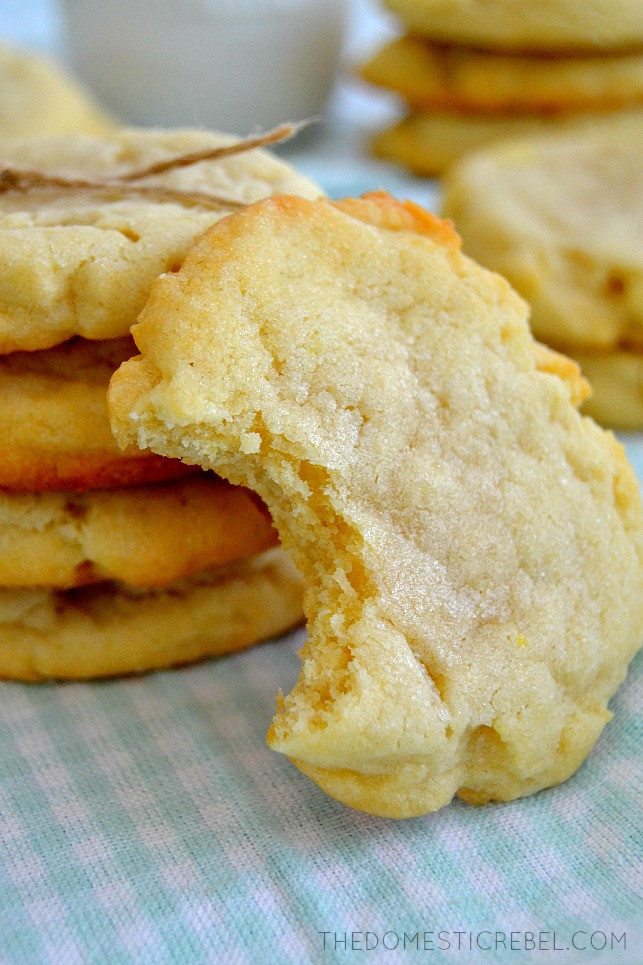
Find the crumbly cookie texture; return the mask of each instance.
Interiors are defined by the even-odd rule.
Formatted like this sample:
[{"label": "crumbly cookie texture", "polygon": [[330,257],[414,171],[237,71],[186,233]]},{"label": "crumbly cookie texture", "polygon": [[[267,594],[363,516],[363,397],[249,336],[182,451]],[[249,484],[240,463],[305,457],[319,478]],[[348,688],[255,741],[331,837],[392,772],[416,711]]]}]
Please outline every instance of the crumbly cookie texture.
[{"label": "crumbly cookie texture", "polygon": [[640,121],[643,115],[639,106],[620,110],[553,114],[540,113],[502,114],[467,113],[454,110],[428,110],[410,114],[375,136],[372,145],[374,154],[383,159],[402,164],[421,176],[437,176],[445,174],[456,161],[474,151],[485,149],[496,142],[569,133],[570,140],[585,130],[600,125],[606,136],[616,140],[627,134],[627,126],[631,120]]},{"label": "crumbly cookie texture", "polygon": [[158,279],[133,335],[143,355],[124,364],[111,380],[111,408],[116,439],[212,468],[261,494],[306,583],[305,607],[309,632],[299,682],[281,704],[267,739],[331,795],[365,811],[400,818],[439,809],[456,794],[475,803],[514,798],[563,781],[581,764],[610,716],[607,705],[642,637],[643,520],[638,486],[619,443],[576,411],[570,397],[583,395],[576,367],[537,347],[528,329],[526,305],[503,279],[462,256],[453,228],[415,206],[378,194],[336,203],[284,197],[261,202],[215,225],[191,251],[179,273]]},{"label": "crumbly cookie texture", "polygon": [[143,486],[81,492],[13,493],[0,491],[0,588],[41,586],[65,588],[111,580],[142,588],[163,586],[203,569],[223,564],[260,552],[276,544],[278,538],[269,518],[254,494],[214,477],[201,474],[192,478]]},{"label": "crumbly cookie texture", "polygon": [[365,80],[400,94],[415,110],[459,110],[493,115],[524,112],[555,114],[573,111],[611,109],[643,100],[643,53],[640,49],[609,55],[601,54],[572,56],[515,54],[436,44],[416,35],[404,35],[387,44],[362,65],[359,72]]},{"label": "crumbly cookie texture", "polygon": [[302,580],[285,552],[279,547],[259,555],[197,574],[159,590],[137,593],[122,584],[108,583],[70,591],[59,591],[31,588],[23,590],[0,588],[0,678],[33,681],[49,679],[83,679],[137,673],[180,665],[244,649],[265,639],[279,635],[302,622]]},{"label": "crumbly cookie texture", "polygon": [[125,453],[116,446],[109,424],[106,397],[109,380],[118,365],[136,353],[135,342],[128,336],[121,339],[92,342],[77,338],[49,350],[33,352],[16,352],[0,357],[0,489],[38,493],[51,490],[79,490],[142,484],[194,474],[195,470],[181,463],[132,448]]},{"label": "crumbly cookie texture", "polygon": [[442,210],[455,221],[466,251],[483,264],[502,273],[529,302],[532,308],[532,328],[536,337],[572,353],[611,352],[627,349],[643,350],[643,205],[641,201],[641,156],[643,152],[643,113],[548,137],[523,139],[483,149],[460,163],[448,174]]},{"label": "crumbly cookie texture", "polygon": [[540,0],[536,2],[518,2],[514,0],[384,0],[385,5],[413,31],[437,41],[495,49],[576,52],[583,50],[608,50],[616,48],[639,46],[643,40],[643,0],[556,0]]},{"label": "crumbly cookie texture", "polygon": [[104,113],[86,92],[59,67],[48,60],[21,49],[0,45],[0,138],[5,139],[21,137],[83,133],[95,135],[106,134],[115,127],[115,122]]},{"label": "crumbly cookie texture", "polygon": [[[231,202],[212,209],[189,200],[168,201],[117,188],[110,193],[46,187],[0,193],[0,352],[49,348],[77,334],[90,339],[112,339],[126,335],[144,303],[153,279],[164,271],[177,269],[192,242],[208,227],[235,208],[236,204],[254,201],[274,193],[289,192],[315,198],[321,194],[312,182],[264,151],[256,150],[168,171],[145,181],[145,186],[213,194]],[[2,147],[3,164],[80,178],[117,177],[172,157],[235,143],[233,137],[200,131],[120,130],[106,137],[75,136],[19,140]]]}]

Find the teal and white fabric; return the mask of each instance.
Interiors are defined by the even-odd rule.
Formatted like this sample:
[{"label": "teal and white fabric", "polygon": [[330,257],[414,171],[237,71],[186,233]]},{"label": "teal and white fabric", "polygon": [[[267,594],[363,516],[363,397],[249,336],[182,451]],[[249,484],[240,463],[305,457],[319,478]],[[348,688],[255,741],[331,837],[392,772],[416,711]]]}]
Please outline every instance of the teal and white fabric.
[{"label": "teal and white fabric", "polygon": [[[296,638],[189,669],[114,682],[33,686],[0,684],[0,962],[21,965],[107,965],[111,963],[279,963],[336,962],[537,963],[641,965],[641,688],[643,659],[638,660],[613,703],[614,716],[587,762],[567,784],[514,803],[475,808],[459,802],[425,818],[396,822],[361,814],[329,799],[285,760],[263,744],[278,687],[289,688],[297,675]],[[484,950],[499,939],[498,951]]]}]

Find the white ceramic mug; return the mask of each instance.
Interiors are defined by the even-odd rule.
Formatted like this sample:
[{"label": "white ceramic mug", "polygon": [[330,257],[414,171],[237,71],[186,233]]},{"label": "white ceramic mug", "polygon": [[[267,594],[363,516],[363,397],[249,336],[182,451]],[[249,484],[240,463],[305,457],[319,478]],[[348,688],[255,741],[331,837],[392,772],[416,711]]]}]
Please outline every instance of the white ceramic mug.
[{"label": "white ceramic mug", "polygon": [[252,129],[321,114],[330,93],[341,47],[346,18],[346,0],[61,0],[71,60],[79,76],[90,85],[104,104],[125,122],[143,125],[209,127],[244,134]]}]

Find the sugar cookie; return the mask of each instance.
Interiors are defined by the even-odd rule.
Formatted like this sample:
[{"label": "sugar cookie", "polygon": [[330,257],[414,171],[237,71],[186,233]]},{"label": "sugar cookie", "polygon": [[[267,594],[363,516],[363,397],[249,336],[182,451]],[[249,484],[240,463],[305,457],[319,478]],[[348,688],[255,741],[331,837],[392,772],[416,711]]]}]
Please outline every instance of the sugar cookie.
[{"label": "sugar cookie", "polygon": [[622,137],[632,119],[640,123],[643,113],[638,107],[619,111],[553,115],[540,114],[504,115],[467,114],[454,111],[427,111],[411,114],[374,137],[372,146],[375,154],[380,158],[402,164],[421,176],[443,175],[454,163],[465,155],[504,140],[557,134],[569,131],[570,137],[575,137],[577,132],[600,125],[607,136],[615,140]]},{"label": "sugar cookie", "polygon": [[169,460],[133,449],[123,452],[116,446],[107,417],[106,394],[110,377],[122,361],[137,353],[130,336],[120,339],[92,342],[76,338],[53,349],[35,352],[18,352],[0,356],[0,489],[33,492],[70,489],[79,490],[141,484],[193,474],[194,470],[175,460]]},{"label": "sugar cookie", "polygon": [[398,93],[416,112],[437,110],[506,115],[520,113],[556,114],[587,110],[595,111],[620,107],[643,100],[643,51],[637,50],[614,54],[584,55],[571,56],[514,54],[435,44],[415,35],[406,35],[392,41],[374,54],[360,69],[361,76],[369,82]]},{"label": "sugar cookie", "polygon": [[80,679],[136,673],[180,665],[242,649],[285,632],[302,621],[302,581],[285,552],[277,547],[261,555],[195,575],[161,590],[138,593],[122,585],[110,583],[64,591],[0,588],[0,678],[30,681],[55,678]]},{"label": "sugar cookie", "polygon": [[[224,200],[215,209],[189,200],[163,200],[114,188],[111,193],[32,187],[27,191],[8,191],[0,195],[0,352],[48,348],[76,335],[92,339],[111,339],[126,335],[144,303],[152,280],[163,272],[177,268],[196,236],[239,204],[284,191],[314,197],[321,193],[312,182],[264,151],[256,150],[171,170],[149,179],[145,184],[178,191],[211,194]],[[3,164],[74,177],[116,177],[174,156],[232,144],[236,138],[199,131],[163,131],[121,130],[103,138],[76,136],[28,139],[1,146]]]},{"label": "sugar cookie", "polygon": [[276,544],[277,538],[268,515],[253,494],[213,477],[201,474],[189,479],[143,486],[82,492],[12,493],[0,491],[0,587],[22,587],[41,586],[65,588],[112,580],[143,588],[164,586],[197,571],[255,554]]},{"label": "sugar cookie", "polygon": [[0,45],[0,139],[20,137],[82,133],[99,135],[110,132],[116,125],[93,101],[89,95],[59,67],[48,60],[23,50]]},{"label": "sugar cookie", "polygon": [[643,522],[638,485],[619,445],[590,420],[581,418],[571,402],[575,368],[536,348],[527,324],[527,307],[504,280],[462,256],[452,227],[416,207],[376,195],[336,204],[286,197],[263,201],[218,223],[193,247],[180,272],[157,280],[133,334],[143,356],[125,363],[113,378],[109,396],[117,439],[208,467],[259,492],[306,583],[305,609],[309,632],[299,682],[281,704],[268,740],[333,796],[365,811],[401,818],[435,810],[457,794],[476,803],[522,796],[566,779],[585,758],[610,716],[607,705],[643,635]]},{"label": "sugar cookie", "polygon": [[630,431],[643,430],[643,355],[630,352],[617,352],[594,355],[577,354],[577,361],[592,387],[591,395],[583,405],[583,411],[601,424],[616,429]]},{"label": "sugar cookie", "polygon": [[433,40],[496,49],[576,52],[580,50],[605,49],[640,46],[643,41],[643,3],[638,0],[551,0],[443,0],[384,0],[385,5],[400,17],[408,28]]},{"label": "sugar cookie", "polygon": [[643,351],[643,196],[641,190],[641,157],[643,153],[643,116],[596,125],[550,138],[526,139],[487,148],[466,159],[451,172],[446,184],[442,211],[455,222],[467,253],[485,265],[503,274],[530,303],[532,310],[531,326],[537,338],[571,352],[602,353],[634,348]]}]

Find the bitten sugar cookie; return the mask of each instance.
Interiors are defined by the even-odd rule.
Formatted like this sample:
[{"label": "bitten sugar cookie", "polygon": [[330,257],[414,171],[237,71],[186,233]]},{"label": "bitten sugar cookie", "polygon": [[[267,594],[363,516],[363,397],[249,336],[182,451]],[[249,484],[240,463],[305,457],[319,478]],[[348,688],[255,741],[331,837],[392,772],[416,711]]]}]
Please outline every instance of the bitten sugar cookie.
[{"label": "bitten sugar cookie", "polygon": [[143,357],[125,363],[111,381],[112,422],[119,440],[207,466],[258,491],[267,502],[282,540],[305,579],[309,636],[297,685],[281,704],[268,740],[334,797],[374,814],[403,817],[435,810],[457,794],[475,803],[524,795],[566,779],[585,758],[610,716],[606,707],[642,637],[643,522],[638,487],[620,446],[591,421],[580,418],[570,399],[580,380],[574,365],[537,348],[528,330],[526,306],[504,280],[463,257],[450,224],[383,194],[335,203],[285,197],[258,203],[212,228],[190,252],[180,272],[157,280],[134,335]]}]

